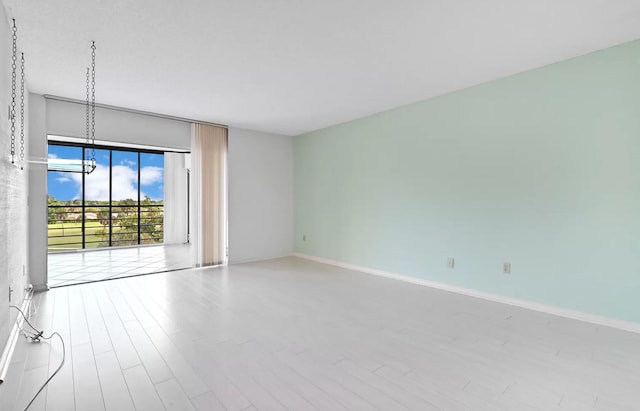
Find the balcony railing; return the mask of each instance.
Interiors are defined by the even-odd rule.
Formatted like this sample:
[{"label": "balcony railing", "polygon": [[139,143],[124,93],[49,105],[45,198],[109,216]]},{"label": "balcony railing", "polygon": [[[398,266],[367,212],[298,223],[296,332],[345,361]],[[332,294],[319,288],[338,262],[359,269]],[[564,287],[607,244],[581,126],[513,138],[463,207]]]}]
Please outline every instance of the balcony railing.
[{"label": "balcony railing", "polygon": [[48,205],[48,247],[50,251],[104,247],[163,243],[164,208],[162,204],[92,205]]}]

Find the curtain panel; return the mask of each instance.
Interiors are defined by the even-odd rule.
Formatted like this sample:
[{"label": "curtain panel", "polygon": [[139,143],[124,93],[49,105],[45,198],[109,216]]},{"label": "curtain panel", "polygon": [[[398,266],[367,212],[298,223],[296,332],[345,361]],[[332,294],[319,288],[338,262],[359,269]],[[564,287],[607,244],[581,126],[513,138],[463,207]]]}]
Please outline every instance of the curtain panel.
[{"label": "curtain panel", "polygon": [[222,264],[226,263],[227,255],[227,160],[228,132],[227,128],[195,123],[192,126],[191,181],[191,207],[194,260],[196,267]]}]

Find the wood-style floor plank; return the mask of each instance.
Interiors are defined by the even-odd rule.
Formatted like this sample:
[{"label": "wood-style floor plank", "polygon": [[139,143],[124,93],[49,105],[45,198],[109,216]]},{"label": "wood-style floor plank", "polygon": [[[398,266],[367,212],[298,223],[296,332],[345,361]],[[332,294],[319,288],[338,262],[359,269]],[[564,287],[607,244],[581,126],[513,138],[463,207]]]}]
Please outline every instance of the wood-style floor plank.
[{"label": "wood-style floor plank", "polygon": [[124,377],[116,356],[112,350],[95,355],[96,365],[104,399],[105,407],[106,411],[134,411],[135,408]]},{"label": "wood-style floor plank", "polygon": [[164,407],[156,391],[143,366],[139,365],[124,370],[123,373],[136,409],[138,411],[152,411],[163,410]]},{"label": "wood-style floor plank", "polygon": [[180,351],[167,336],[160,327],[155,327],[147,330],[148,335],[156,348],[180,385],[189,398],[195,397],[210,390],[200,377],[188,363]]},{"label": "wood-style floor plank", "polygon": [[110,338],[97,300],[93,291],[93,287],[89,286],[85,286],[80,289],[82,295],[88,326],[89,334],[95,356],[96,355],[114,350]]},{"label": "wood-style floor plank", "polygon": [[[640,335],[636,334],[310,262],[293,257],[224,267],[173,272],[56,289],[35,297],[40,307],[34,322],[46,332],[59,331],[67,343],[67,363],[31,408],[51,410],[254,410],[293,410],[504,411],[635,410],[640,402]],[[63,353],[57,339],[33,345],[21,337],[6,382],[0,388],[1,410],[21,410],[59,362]]]},{"label": "wood-style floor plank", "polygon": [[156,389],[167,411],[193,411],[195,410],[191,402],[175,379],[172,379],[156,384]]},{"label": "wood-style floor plank", "polygon": [[208,392],[200,395],[191,399],[192,404],[196,411],[226,411],[226,409],[212,391]]},{"label": "wood-style floor plank", "polygon": [[156,384],[173,378],[173,374],[143,328],[137,321],[130,321],[125,323],[125,327],[132,342],[152,382]]},{"label": "wood-style floor plank", "polygon": [[112,345],[122,369],[126,369],[141,364],[140,359],[124,327],[116,310],[103,287],[104,286],[100,283],[94,285],[94,292],[97,299],[106,328]]},{"label": "wood-style floor plank", "polygon": [[[71,352],[70,335],[61,335],[65,343],[64,352],[65,361],[64,365],[48,385],[46,393],[46,408],[49,411],[62,410],[74,410],[76,401],[74,393],[75,391],[75,385],[73,373],[73,358]],[[50,353],[48,375],[52,375],[55,371],[61,362],[63,357],[63,348],[61,343],[58,338],[54,336],[49,342],[52,346]]]},{"label": "wood-style floor plank", "polygon": [[95,359],[90,342],[85,344],[77,345],[71,347],[73,366],[74,393],[76,406],[77,410],[104,410],[104,404],[102,396],[102,391],[95,363]]}]

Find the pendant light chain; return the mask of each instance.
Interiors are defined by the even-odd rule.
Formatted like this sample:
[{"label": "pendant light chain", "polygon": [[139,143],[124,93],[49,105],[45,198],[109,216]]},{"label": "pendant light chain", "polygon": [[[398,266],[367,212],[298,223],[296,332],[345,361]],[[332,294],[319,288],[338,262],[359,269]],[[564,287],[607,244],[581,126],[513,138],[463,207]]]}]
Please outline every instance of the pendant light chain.
[{"label": "pendant light chain", "polygon": [[15,23],[15,19],[13,19],[12,37],[13,41],[12,56],[12,78],[11,101],[10,109],[11,129],[11,163],[14,164],[16,151],[15,147],[16,109],[16,86],[17,54],[17,28]]},{"label": "pendant light chain", "polygon": [[92,47],[91,45],[92,53],[92,58],[91,75],[92,79],[91,84],[92,89],[91,92],[91,131],[92,149],[91,154],[93,163],[95,160],[95,54],[96,49],[95,42],[96,41],[92,41]]},{"label": "pendant light chain", "polygon": [[95,154],[95,49],[96,51],[95,41],[92,41],[91,50],[91,67],[87,67],[86,74],[86,104],[85,108],[86,128],[86,144],[91,147],[90,156],[90,163],[92,168],[88,171],[83,171],[88,174],[92,172],[96,165]]},{"label": "pendant light chain", "polygon": [[90,122],[90,69],[91,68],[87,67],[86,74],[86,112],[86,145],[90,145],[91,141],[91,137],[90,133],[91,129]]},{"label": "pendant light chain", "polygon": [[21,169],[24,169],[25,147],[24,119],[25,115],[25,64],[24,53],[21,53],[21,90],[20,113],[20,165]]}]

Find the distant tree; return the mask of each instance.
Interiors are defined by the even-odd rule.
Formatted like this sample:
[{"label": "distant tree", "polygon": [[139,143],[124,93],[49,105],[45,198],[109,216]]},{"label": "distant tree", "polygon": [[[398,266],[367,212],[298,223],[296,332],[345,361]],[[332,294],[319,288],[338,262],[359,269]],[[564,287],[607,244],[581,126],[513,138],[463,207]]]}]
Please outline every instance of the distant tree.
[{"label": "distant tree", "polygon": [[[112,230],[111,237],[113,245],[133,245],[138,244],[138,203],[130,198],[113,202]],[[160,207],[154,206],[153,201],[148,197],[145,198],[140,205],[140,236],[143,243],[148,243],[161,242],[161,234],[156,233],[158,225],[162,226],[163,214]],[[102,245],[108,246],[109,231],[107,227],[109,223],[108,218],[109,217],[108,213],[100,213],[98,217],[105,228],[96,233],[101,235],[104,242]]]},{"label": "distant tree", "polygon": [[59,201],[52,195],[48,195],[48,224],[54,224],[60,220],[61,215],[60,211],[62,211],[65,209],[53,207],[50,206],[59,206],[64,204]]},{"label": "distant tree", "polygon": [[[138,203],[130,198],[113,202],[113,210],[111,239],[113,245],[133,245],[138,244]],[[147,195],[140,203],[140,239],[142,244],[157,243],[163,242],[163,225],[164,215],[162,207],[163,201],[153,201]],[[99,211],[98,218],[105,227],[95,233],[101,236],[103,241],[99,246],[108,246],[109,234],[109,216],[108,211]]]},{"label": "distant tree", "polygon": [[100,208],[98,212],[97,213],[97,217],[100,223],[104,226],[108,226],[110,221],[110,212],[108,208]]},{"label": "distant tree", "polygon": [[161,243],[163,239],[163,228],[164,214],[162,206],[162,202],[153,202],[147,195],[141,203],[141,243]]}]

